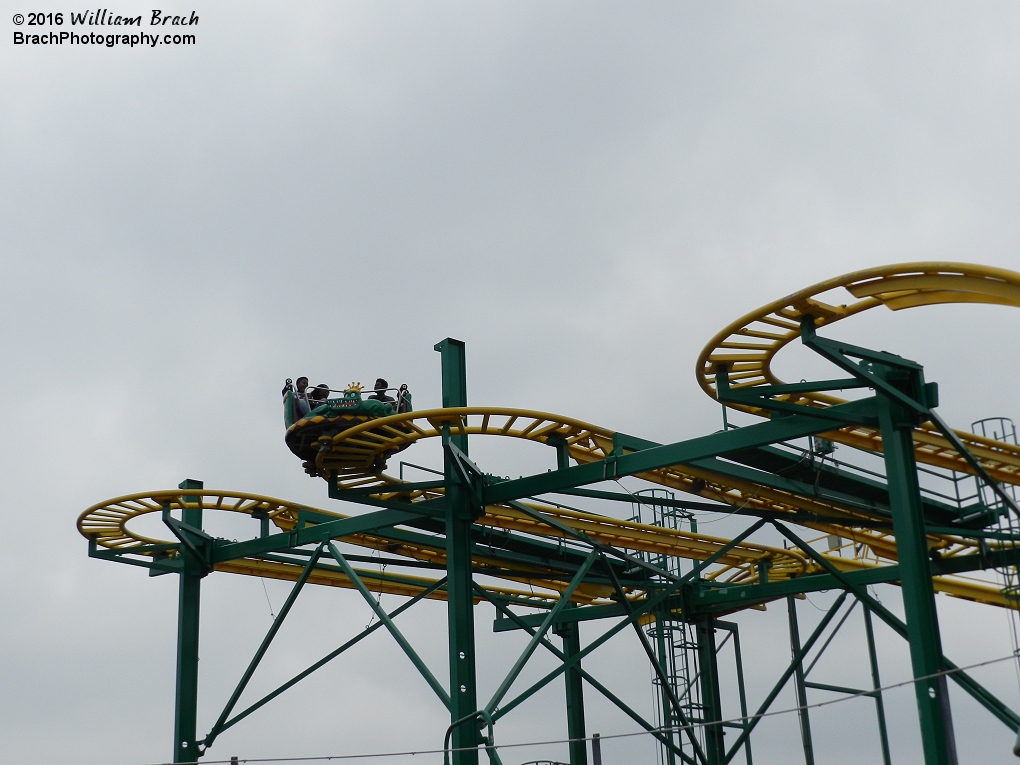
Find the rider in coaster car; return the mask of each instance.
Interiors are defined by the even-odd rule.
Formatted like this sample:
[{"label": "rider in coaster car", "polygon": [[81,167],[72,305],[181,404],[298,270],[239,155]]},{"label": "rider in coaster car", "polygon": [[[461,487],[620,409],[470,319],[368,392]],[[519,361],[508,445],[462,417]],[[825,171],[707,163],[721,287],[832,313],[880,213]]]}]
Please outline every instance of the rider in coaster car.
[{"label": "rider in coaster car", "polygon": [[291,394],[291,421],[296,421],[307,415],[311,409],[307,390],[308,386],[308,378],[303,376],[298,378],[294,387],[292,387],[290,378],[288,378],[282,391],[285,401],[288,393]]},{"label": "rider in coaster car", "polygon": [[310,399],[315,402],[320,402],[313,405],[313,408],[328,398],[330,390],[327,384],[319,384],[310,392]]},{"label": "rider in coaster car", "polygon": [[387,395],[386,391],[388,388],[388,382],[382,378],[378,378],[375,382],[373,395],[367,397],[372,400],[377,400],[382,402],[391,403],[395,401],[395,399]]}]

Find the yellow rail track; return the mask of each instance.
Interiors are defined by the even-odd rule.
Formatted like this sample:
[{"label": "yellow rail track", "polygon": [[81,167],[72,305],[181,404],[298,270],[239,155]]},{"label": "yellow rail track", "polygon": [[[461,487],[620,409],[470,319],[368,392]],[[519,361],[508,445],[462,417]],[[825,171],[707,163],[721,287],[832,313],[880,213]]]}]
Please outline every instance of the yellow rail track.
[{"label": "yellow rail track", "polygon": [[[698,358],[697,375],[700,386],[715,399],[715,373],[719,364],[726,364],[733,388],[782,383],[770,369],[777,352],[799,337],[800,318],[810,314],[818,328],[882,305],[891,310],[946,303],[987,303],[1020,307],[1020,273],[960,263],[912,263],[859,271],[816,284],[767,305],[731,323],[712,339]],[[459,407],[407,413],[366,421],[334,435],[318,438],[314,470],[343,488],[376,489],[371,496],[413,502],[440,495],[442,491],[409,489],[403,481],[365,468],[418,441],[441,436],[445,426],[454,434],[501,436],[541,443],[566,443],[570,457],[580,464],[605,459],[612,449],[614,431],[573,419],[539,411],[494,407]],[[864,517],[848,507],[687,466],[672,466],[636,475],[647,481],[736,507],[784,513],[805,512],[831,518],[831,522],[803,525],[845,539],[849,557],[830,553],[824,557],[841,571],[856,570],[896,560],[895,539],[887,532],[851,527]],[[250,514],[257,509],[285,531],[293,527],[302,508],[340,518],[347,516],[255,494],[216,491],[174,490],[119,497],[89,508],[78,519],[79,531],[105,548],[126,550],[160,542],[128,528],[132,520],[144,514],[185,506]],[[723,538],[639,524],[532,502],[529,508],[598,542],[635,552],[704,561],[729,541]],[[757,582],[759,561],[770,561],[770,579],[792,578],[817,571],[819,567],[797,551],[747,543],[736,546],[710,569],[709,578],[732,582]],[[495,557],[477,556],[473,562],[493,578],[529,585],[529,591],[486,584],[491,591],[546,604],[565,586],[540,568],[509,567]],[[1020,447],[960,431],[956,432],[988,472],[1000,481],[1020,485]],[[445,550],[440,537],[434,545],[397,542],[382,533],[345,536],[346,543],[445,566]],[[931,425],[922,425],[913,433],[917,461],[963,473],[972,472],[963,459]],[[566,533],[513,507],[490,506],[477,524],[545,538],[566,538]],[[959,576],[934,578],[935,589],[955,596],[1001,606],[1008,605],[995,585]],[[294,581],[301,567],[251,558],[218,565],[217,570]],[[413,596],[436,581],[418,576],[386,581],[367,570],[361,574],[373,590]],[[867,427],[852,427],[824,434],[833,441],[880,453],[881,434]],[[952,535],[929,535],[929,545],[945,557],[979,552],[972,541]],[[844,400],[819,392],[786,397],[792,402],[818,407],[832,406]],[[328,570],[313,574],[312,583],[344,587],[354,586],[341,572]],[[578,602],[599,602],[610,594],[602,587],[582,584],[573,595]],[[729,405],[760,416],[768,413],[754,407]],[[184,496],[197,498],[198,504],[187,505]],[[833,292],[844,302],[831,303]],[[442,590],[429,597],[444,599]]]},{"label": "yellow rail track", "polygon": [[[377,497],[387,500],[402,496],[412,501],[438,495],[436,491],[401,493],[401,482],[386,475],[344,471],[344,458],[353,451],[357,451],[359,462],[376,453],[386,453],[423,439],[441,437],[443,425],[448,425],[453,433],[473,435],[494,435],[546,443],[551,439],[561,439],[567,443],[570,455],[577,462],[586,463],[604,459],[612,449],[613,431],[575,420],[537,411],[488,407],[462,407],[408,413],[365,423],[333,436],[323,438],[316,466],[324,477],[337,470],[342,488],[379,487]],[[873,561],[896,560],[894,537],[882,531],[847,527],[855,520],[861,521],[866,516],[822,499],[808,497],[688,466],[671,466],[635,475],[650,482],[737,507],[791,514],[802,512],[832,517],[832,523],[810,523],[808,527],[852,541],[861,551],[856,555]],[[951,556],[978,552],[972,541],[948,535],[931,535],[929,544],[943,555]]]},{"label": "yellow rail track", "polygon": [[[826,327],[838,321],[881,306],[894,311],[921,306],[954,303],[981,303],[1020,307],[1020,274],[1011,271],[962,263],[931,262],[893,265],[854,272],[812,285],[762,307],[734,321],[710,340],[697,359],[696,376],[705,393],[716,399],[715,376],[718,365],[727,365],[732,388],[783,383],[770,368],[778,352],[800,337],[800,322],[803,316],[813,316],[816,327]],[[962,431],[954,431],[983,466],[997,481],[1020,484],[1020,447]],[[913,438],[918,462],[972,475],[972,469],[941,434],[928,423],[916,429]],[[859,448],[881,453],[881,435],[874,429],[858,425],[824,434],[826,438]],[[808,393],[776,398],[818,407],[843,403],[844,399],[821,393]],[[767,417],[767,411],[755,407],[727,404],[732,408]],[[834,304],[821,299],[833,293],[841,302]]]},{"label": "yellow rail track", "polygon": [[[232,512],[251,516],[253,512],[265,513],[278,528],[287,532],[297,524],[299,511],[308,510],[339,519],[350,516],[256,494],[210,490],[179,489],[127,495],[96,504],[81,514],[77,524],[80,533],[103,547],[123,551],[173,541],[139,533],[129,526],[136,518],[163,510],[196,509]],[[561,509],[537,503],[527,503],[531,509],[600,543],[635,552],[705,561],[730,541],[726,538],[618,520],[597,514]],[[757,582],[757,564],[765,559],[771,563],[770,580],[788,579],[821,570],[799,551],[745,542],[728,551],[706,574],[711,579],[736,583]],[[565,582],[548,578],[548,572],[536,567],[532,576],[518,565],[511,571],[495,557],[476,555],[472,560],[488,577],[530,585],[528,591],[486,582],[482,587],[490,592],[540,604],[551,604],[565,587]],[[344,537],[346,543],[414,560],[446,565],[444,541],[437,537],[435,544],[407,544],[380,534],[356,534]],[[511,530],[541,538],[567,539],[566,533],[514,508],[491,505],[477,522],[481,526]],[[295,581],[302,566],[251,558],[216,564],[215,570],[238,574]],[[960,577],[939,577],[934,580],[938,591],[984,603],[1005,606],[1006,602],[994,586]],[[413,596],[435,583],[434,579],[401,575],[399,582],[387,581],[374,571],[358,569],[359,575],[374,592]],[[586,584],[578,587],[572,599],[580,603],[609,602],[610,589]],[[309,578],[309,583],[350,588],[354,586],[341,571],[319,570]],[[823,557],[843,572],[876,566],[874,561],[829,554]],[[428,596],[435,599],[446,599],[442,590]]]}]

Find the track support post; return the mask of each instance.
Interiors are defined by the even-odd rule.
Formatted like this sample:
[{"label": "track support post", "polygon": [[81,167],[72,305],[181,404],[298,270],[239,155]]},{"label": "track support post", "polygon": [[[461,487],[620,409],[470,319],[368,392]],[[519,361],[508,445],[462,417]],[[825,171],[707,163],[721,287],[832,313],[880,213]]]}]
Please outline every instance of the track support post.
[{"label": "track support post", "polygon": [[[802,659],[796,665],[794,676],[802,743],[804,753],[805,765],[815,765],[809,714],[807,703],[804,668]],[[787,599],[791,652],[791,656],[795,659],[801,652],[801,645],[795,595],[788,595]]]},{"label": "track support post", "polygon": [[884,704],[881,688],[881,681],[871,611],[867,604],[863,604],[863,609],[869,655],[869,660],[872,677],[872,684],[876,706],[877,721],[883,760],[883,765],[891,765],[891,758]]},{"label": "track support post", "polygon": [[726,755],[723,727],[720,723],[722,719],[721,697],[715,631],[714,616],[707,614],[697,618],[696,627],[698,658],[703,709],[706,765],[725,765]]},{"label": "track support post", "polygon": [[[446,541],[450,685],[452,736],[452,765],[478,765],[479,721],[474,716],[478,710],[477,699],[473,601],[472,558],[471,554],[473,511],[469,487],[462,482],[451,449],[445,448],[444,453],[445,510]],[[434,347],[441,353],[442,379],[442,400],[444,408],[467,406],[465,345],[462,341],[446,338]],[[447,425],[444,434],[444,443],[453,444],[463,455],[468,455],[468,439],[466,433],[456,433]]]},{"label": "track support post", "polygon": [[[880,393],[877,401],[893,523],[901,581],[908,641],[914,678],[930,677],[940,672],[942,652],[938,619],[932,584],[929,556],[912,435],[916,415],[900,402]],[[926,765],[954,765],[958,764],[946,679],[943,674],[936,678],[920,680],[914,684]],[[887,382],[903,385],[903,370],[885,368]],[[923,383],[918,370],[909,376],[915,390]]]},{"label": "track support post", "polygon": [[[176,681],[174,741],[174,763],[196,763],[201,755],[197,738],[198,663],[199,659],[200,591],[201,580],[204,575],[203,562],[182,544],[181,553],[183,566],[180,573]],[[184,526],[202,530],[202,508],[183,509],[182,518]],[[200,490],[204,487],[202,481],[187,479],[179,484],[178,488]],[[184,502],[200,505],[200,497],[184,495]]]},{"label": "track support post", "polygon": [[[583,680],[580,663],[575,663],[565,671],[567,729],[570,742],[568,746],[570,765],[587,765],[587,756],[583,690]],[[559,624],[555,632],[562,639],[564,659],[568,660],[580,653],[579,623],[575,621],[566,621]],[[564,610],[576,608],[576,604],[568,603]]]}]

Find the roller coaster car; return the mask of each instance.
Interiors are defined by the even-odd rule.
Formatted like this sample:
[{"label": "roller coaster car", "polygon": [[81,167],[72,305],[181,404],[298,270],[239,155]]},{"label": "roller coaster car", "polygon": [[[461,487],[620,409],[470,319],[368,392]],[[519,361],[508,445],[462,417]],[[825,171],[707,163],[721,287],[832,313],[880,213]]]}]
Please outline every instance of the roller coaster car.
[{"label": "roller coaster car", "polygon": [[[398,388],[372,392],[389,400],[373,397],[363,398],[361,385],[354,382],[343,391],[342,397],[309,402],[315,407],[304,416],[297,417],[294,390],[285,390],[283,400],[286,429],[285,441],[291,452],[301,459],[306,472],[313,476],[321,474],[316,462],[317,455],[326,451],[330,469],[342,472],[377,472],[385,469],[387,459],[403,448],[378,453],[373,450],[361,450],[347,446],[340,451],[333,448],[332,437],[350,428],[372,420],[412,411],[411,396],[405,383]],[[395,423],[392,427],[401,430],[410,428],[404,423]],[[387,391],[396,392],[396,399],[386,396]]]}]

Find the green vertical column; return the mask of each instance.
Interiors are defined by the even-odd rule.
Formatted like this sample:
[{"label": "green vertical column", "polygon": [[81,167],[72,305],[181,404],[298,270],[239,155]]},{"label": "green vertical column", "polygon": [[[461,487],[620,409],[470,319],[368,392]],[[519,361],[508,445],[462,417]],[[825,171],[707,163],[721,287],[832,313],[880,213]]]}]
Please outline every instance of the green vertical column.
[{"label": "green vertical column", "polygon": [[[913,422],[908,411],[894,400],[878,395],[879,415],[890,502],[913,675],[916,679],[932,675],[941,671],[941,641],[933,589],[912,437]],[[926,765],[957,765],[957,757],[945,676],[921,680],[914,684]]]},{"label": "green vertical column", "polygon": [[[197,740],[197,715],[200,605],[200,585],[203,574],[202,562],[182,545],[181,552],[183,567],[180,574],[176,677],[174,763],[196,763],[200,755]],[[182,519],[184,524],[197,529],[202,529],[202,509],[184,509]],[[203,489],[203,482],[189,479],[182,482],[178,489]],[[198,497],[184,496],[185,501],[194,500],[197,504]]]},{"label": "green vertical column", "polygon": [[[797,664],[795,671],[795,688],[797,699],[802,741],[806,765],[814,765],[813,745],[807,703],[805,680],[802,661]],[[787,597],[791,651],[791,656],[795,657],[801,652],[801,647],[795,597],[791,595]]]},{"label": "green vertical column", "polygon": [[[734,645],[735,666],[736,670],[740,708],[740,713],[743,720],[744,730],[747,730],[750,723],[747,710],[746,695],[742,659],[742,654],[739,634],[739,630],[735,624],[732,632]],[[750,736],[745,739],[744,747],[745,751],[745,757],[747,765],[753,765]]]},{"label": "green vertical column", "polygon": [[883,698],[881,690],[881,684],[871,611],[867,605],[862,604],[864,612],[864,618],[873,686],[881,748],[883,757],[883,765],[891,765],[891,757]]},{"label": "green vertical column", "polygon": [[[583,685],[580,663],[579,661],[564,672],[566,695],[566,705],[568,738],[572,740],[569,745],[569,765],[587,765],[586,729],[584,712]],[[556,632],[562,639],[564,657],[568,660],[579,653],[581,649],[580,644],[579,626],[577,622],[569,622],[558,625]],[[576,604],[570,603],[565,607],[564,614],[568,609],[576,608]]]},{"label": "green vertical column", "polygon": [[[476,720],[461,721],[477,711],[475,642],[474,638],[471,542],[473,514],[469,491],[460,481],[451,454],[447,450],[444,465],[446,545],[451,715],[451,722],[458,723],[452,733],[451,744],[454,749],[469,748],[465,751],[454,751],[452,758],[453,765],[478,765],[479,726]],[[441,354],[443,408],[467,406],[465,347],[463,342],[448,338],[434,346]],[[467,435],[450,433],[449,441],[466,455],[468,451]]]},{"label": "green vertical column", "polygon": [[697,618],[696,631],[704,722],[706,765],[723,765],[725,758],[724,729],[718,722],[722,720],[721,697],[715,635],[714,617],[709,615]]}]

